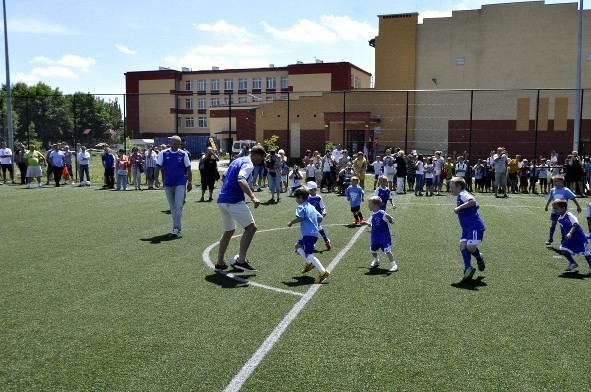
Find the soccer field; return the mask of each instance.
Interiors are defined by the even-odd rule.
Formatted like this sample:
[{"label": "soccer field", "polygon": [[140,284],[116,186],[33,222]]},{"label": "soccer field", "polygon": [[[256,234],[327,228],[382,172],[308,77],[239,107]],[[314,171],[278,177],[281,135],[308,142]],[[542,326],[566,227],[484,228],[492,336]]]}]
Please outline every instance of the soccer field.
[{"label": "soccer field", "polygon": [[[591,275],[584,259],[577,257],[579,272],[565,273],[566,261],[557,251],[560,234],[556,233],[554,247],[545,247],[550,222],[544,208],[546,197],[535,195],[516,195],[500,200],[489,194],[475,194],[487,229],[481,247],[487,267],[466,284],[458,284],[463,268],[458,243],[460,231],[453,196],[429,197],[394,195],[393,252],[400,270],[389,274],[385,254],[380,269],[370,270],[369,229],[351,225],[352,216],[345,198],[323,193],[328,212],[324,225],[334,247],[327,252],[319,240],[317,256],[333,273],[322,285],[314,285],[315,270],[302,276],[303,259],[292,251],[300,229],[286,226],[293,216],[296,202],[284,196],[278,204],[262,205],[253,212],[259,228],[248,256],[258,272],[222,275],[212,270],[222,229],[216,202],[198,202],[200,190],[189,193],[183,217],[182,239],[170,239],[171,220],[163,190],[114,192],[95,186],[30,189],[5,185],[1,186],[3,259],[0,265],[0,389],[4,391],[49,390],[219,391],[223,390],[272,391],[577,391],[590,390],[589,363],[591,354],[589,298],[591,294]],[[229,257],[237,252],[239,237],[230,242]],[[577,215],[586,232],[587,226],[583,212]],[[268,192],[260,192],[261,201],[269,200]],[[370,217],[365,202],[361,212]]]}]

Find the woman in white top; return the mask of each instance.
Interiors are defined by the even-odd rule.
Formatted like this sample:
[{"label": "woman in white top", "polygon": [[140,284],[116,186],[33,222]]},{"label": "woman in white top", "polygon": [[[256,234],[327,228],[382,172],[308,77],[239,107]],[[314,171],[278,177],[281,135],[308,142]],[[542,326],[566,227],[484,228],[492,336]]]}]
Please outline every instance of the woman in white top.
[{"label": "woman in white top", "polygon": [[418,155],[417,157],[416,168],[416,175],[415,179],[416,183],[415,188],[415,195],[418,196],[423,196],[422,192],[424,176],[424,168],[423,155]]}]

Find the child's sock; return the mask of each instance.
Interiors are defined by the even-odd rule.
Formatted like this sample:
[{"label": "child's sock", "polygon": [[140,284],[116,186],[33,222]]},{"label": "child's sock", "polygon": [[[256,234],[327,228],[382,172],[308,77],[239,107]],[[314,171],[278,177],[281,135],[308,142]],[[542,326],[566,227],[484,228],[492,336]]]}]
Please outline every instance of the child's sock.
[{"label": "child's sock", "polygon": [[469,251],[466,249],[462,249],[461,252],[464,264],[464,269],[467,269],[471,267],[471,262],[470,264],[471,259],[471,255]]},{"label": "child's sock", "polygon": [[363,216],[361,212],[359,212],[358,215],[360,220],[363,220]]},{"label": "child's sock", "polygon": [[556,226],[551,226],[549,233],[549,238],[552,239],[554,235],[555,229],[556,231]]},{"label": "child's sock", "polygon": [[570,264],[575,263],[575,261],[571,254],[567,252],[564,252],[565,259],[566,258],[569,262]]},{"label": "child's sock", "polygon": [[298,254],[302,256],[305,259],[303,260],[307,260],[307,259],[304,249],[302,247],[298,247],[296,250]]},{"label": "child's sock", "polygon": [[322,237],[326,243],[328,240],[328,238],[324,230],[325,229],[320,229],[319,232]]},{"label": "child's sock", "polygon": [[477,259],[475,260],[479,260],[481,259],[480,252],[478,248],[475,248],[475,251],[471,254]]},{"label": "child's sock", "polygon": [[591,255],[587,255],[589,256],[585,256],[585,258],[591,268]]},{"label": "child's sock", "polygon": [[307,254],[306,260],[307,262],[312,264],[315,266],[319,273],[323,273],[326,271],[322,264],[320,262],[313,254],[309,254],[308,256]]}]

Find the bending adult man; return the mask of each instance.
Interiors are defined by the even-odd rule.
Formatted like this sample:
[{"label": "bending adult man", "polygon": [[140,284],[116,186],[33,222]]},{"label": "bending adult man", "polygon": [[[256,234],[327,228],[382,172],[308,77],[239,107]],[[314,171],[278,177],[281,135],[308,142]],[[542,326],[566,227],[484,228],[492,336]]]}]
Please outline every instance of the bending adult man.
[{"label": "bending adult man", "polygon": [[170,144],[170,148],[164,150],[159,153],[156,160],[155,177],[155,183],[159,187],[159,174],[162,169],[163,173],[163,184],[171,212],[172,220],[172,229],[171,236],[178,238],[181,236],[181,225],[183,205],[184,205],[185,191],[189,192],[192,188],[192,179],[191,164],[187,153],[179,148],[181,145],[181,138],[175,135],[171,137]]},{"label": "bending adult man", "polygon": [[225,253],[236,228],[236,222],[245,229],[240,241],[239,254],[234,257],[231,263],[234,268],[246,271],[257,271],[247,261],[246,254],[257,228],[250,210],[245,202],[245,193],[252,200],[255,209],[259,206],[260,202],[249,186],[248,179],[252,174],[254,166],[258,165],[264,161],[267,152],[262,146],[258,145],[251,148],[249,156],[237,158],[231,163],[226,172],[217,203],[221,213],[224,232],[220,240],[217,264],[214,269],[221,271],[228,268],[224,260]]}]

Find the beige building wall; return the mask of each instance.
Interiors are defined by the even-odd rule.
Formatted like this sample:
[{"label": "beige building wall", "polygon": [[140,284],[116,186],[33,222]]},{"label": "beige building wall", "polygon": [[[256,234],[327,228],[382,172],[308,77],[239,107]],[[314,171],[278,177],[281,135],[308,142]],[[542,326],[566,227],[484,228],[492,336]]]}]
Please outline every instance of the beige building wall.
[{"label": "beige building wall", "polygon": [[170,108],[175,108],[175,97],[168,92],[175,89],[175,80],[171,79],[165,80],[143,80],[139,82],[139,117],[141,118],[140,125],[140,132],[145,132],[158,133],[162,132],[169,133],[174,133],[176,125],[175,120],[175,115],[170,112]]},{"label": "beige building wall", "polygon": [[[423,24],[417,26],[416,77],[416,89],[429,89],[568,88],[575,88],[577,50],[578,4],[574,2],[562,4],[546,4],[542,1],[484,5],[478,10],[453,11],[452,17],[444,18],[425,19]],[[587,54],[591,53],[591,39],[583,39],[583,87],[591,86],[591,58],[587,60]],[[587,38],[591,27],[591,11],[584,11],[584,31]],[[376,78],[382,77],[376,68]]]},{"label": "beige building wall", "polygon": [[293,86],[293,90],[297,92],[308,92],[331,91],[331,74],[324,74],[303,74],[289,75],[290,86],[291,84]]}]

